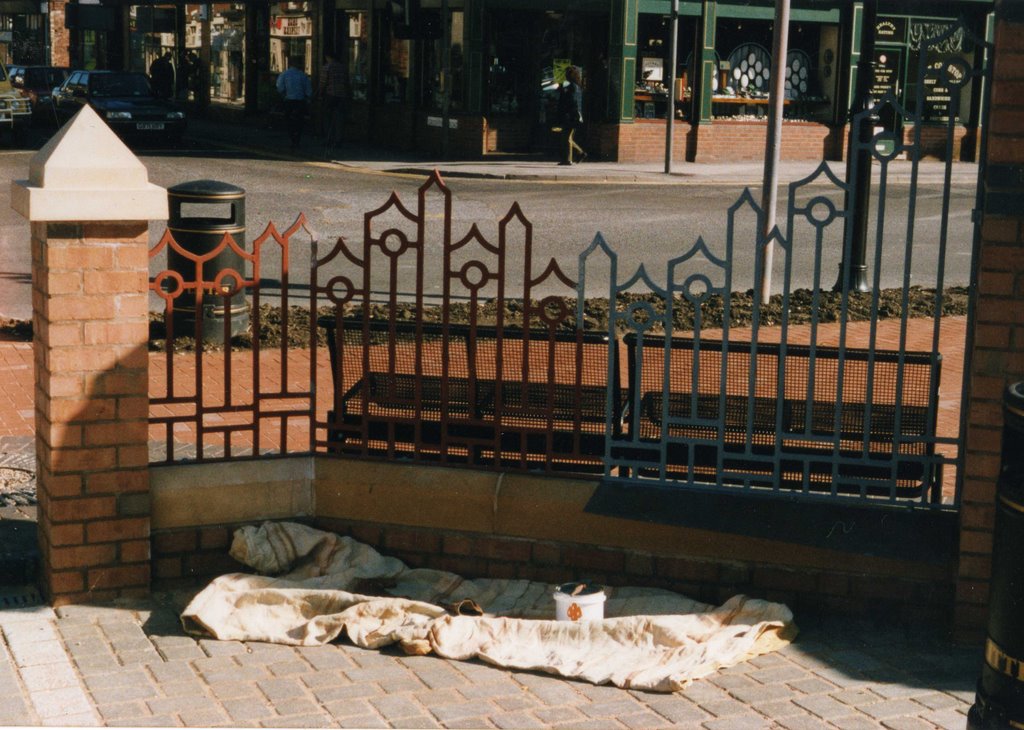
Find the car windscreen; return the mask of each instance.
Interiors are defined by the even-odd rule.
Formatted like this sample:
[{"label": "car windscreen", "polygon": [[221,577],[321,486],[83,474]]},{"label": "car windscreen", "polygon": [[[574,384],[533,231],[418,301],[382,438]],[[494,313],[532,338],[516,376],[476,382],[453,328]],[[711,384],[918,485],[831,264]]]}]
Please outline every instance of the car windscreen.
[{"label": "car windscreen", "polygon": [[99,74],[91,76],[89,83],[91,94],[97,97],[137,97],[150,96],[151,94],[148,82],[145,76],[140,74]]}]

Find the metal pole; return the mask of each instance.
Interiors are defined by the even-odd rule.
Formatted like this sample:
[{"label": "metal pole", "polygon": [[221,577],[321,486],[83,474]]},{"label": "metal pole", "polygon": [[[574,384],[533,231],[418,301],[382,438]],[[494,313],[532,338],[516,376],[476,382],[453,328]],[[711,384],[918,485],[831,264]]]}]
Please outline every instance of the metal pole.
[{"label": "metal pole", "polygon": [[668,89],[668,99],[666,117],[665,163],[664,170],[665,174],[671,174],[672,170],[674,124],[675,110],[675,95],[674,90],[677,64],[679,0],[672,0],[670,39],[670,57],[666,77]]},{"label": "metal pole", "polygon": [[765,215],[764,234],[766,241],[760,284],[760,297],[762,304],[767,304],[770,298],[774,247],[774,243],[767,238],[776,225],[777,192],[782,123],[785,97],[786,61],[788,50],[788,31],[790,12],[790,0],[776,0],[774,24],[772,69],[768,111],[768,123],[765,153],[761,208]]},{"label": "metal pole", "polygon": [[441,71],[442,107],[441,159],[447,159],[449,151],[450,102],[451,98],[450,69],[451,59],[450,54],[451,38],[449,0],[441,0],[442,46],[442,67]]},{"label": "metal pole", "polygon": [[[844,250],[849,252],[849,261],[840,261],[838,278],[833,290],[842,291],[846,285],[852,291],[866,292],[870,290],[867,281],[866,246],[872,161],[870,143],[873,133],[872,120],[866,115],[858,128],[850,131],[847,153],[847,185],[854,191],[852,196],[847,192],[845,206],[851,222],[849,228],[850,242]],[[865,0],[863,6],[863,18],[860,54],[858,63],[856,92],[850,115],[851,124],[856,113],[869,108],[871,87],[874,81],[873,61],[875,48],[875,32],[877,21],[877,0]],[[855,179],[850,180],[851,168],[855,161],[856,169]],[[847,280],[842,279],[847,270]]]}]

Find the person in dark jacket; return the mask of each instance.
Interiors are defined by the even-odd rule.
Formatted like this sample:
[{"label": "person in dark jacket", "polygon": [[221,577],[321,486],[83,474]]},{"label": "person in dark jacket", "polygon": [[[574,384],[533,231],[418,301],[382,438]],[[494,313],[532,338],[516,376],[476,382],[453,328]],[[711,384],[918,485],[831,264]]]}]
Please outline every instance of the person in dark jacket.
[{"label": "person in dark jacket", "polygon": [[175,74],[171,60],[172,54],[168,51],[155,59],[150,66],[149,73],[152,87],[155,95],[160,98],[169,99],[173,95]]},{"label": "person in dark jacket", "polygon": [[582,128],[583,120],[583,96],[580,72],[575,66],[569,66],[566,70],[566,82],[561,89],[558,104],[562,127],[562,151],[563,157],[559,164],[566,165],[574,164],[574,153],[578,153],[580,162],[587,158],[587,153],[575,140],[576,132]]}]

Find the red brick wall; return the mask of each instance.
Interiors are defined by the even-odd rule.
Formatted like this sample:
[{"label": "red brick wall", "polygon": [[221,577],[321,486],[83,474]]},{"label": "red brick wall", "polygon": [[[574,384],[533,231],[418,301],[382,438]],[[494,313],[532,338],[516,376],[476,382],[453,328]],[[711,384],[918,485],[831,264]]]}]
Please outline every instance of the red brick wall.
[{"label": "red brick wall", "polygon": [[[956,624],[963,638],[980,637],[986,624],[991,562],[996,483],[1001,460],[1002,394],[1007,384],[1024,379],[1024,211],[997,214],[984,214],[975,317],[973,351],[970,373],[970,397],[965,405],[968,416],[966,438],[959,574],[956,595]],[[997,24],[991,110],[988,133],[988,153],[990,165],[1024,165],[1024,24],[1001,20]]]}]

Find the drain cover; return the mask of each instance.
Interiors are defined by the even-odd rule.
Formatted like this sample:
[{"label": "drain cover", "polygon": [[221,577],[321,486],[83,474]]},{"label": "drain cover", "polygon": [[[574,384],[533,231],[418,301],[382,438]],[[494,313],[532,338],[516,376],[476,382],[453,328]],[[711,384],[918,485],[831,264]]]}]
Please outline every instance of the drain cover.
[{"label": "drain cover", "polygon": [[0,506],[27,506],[36,504],[36,491],[35,476],[32,470],[0,465]]}]

